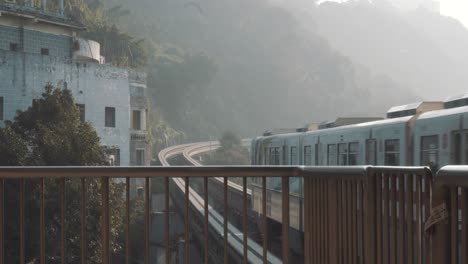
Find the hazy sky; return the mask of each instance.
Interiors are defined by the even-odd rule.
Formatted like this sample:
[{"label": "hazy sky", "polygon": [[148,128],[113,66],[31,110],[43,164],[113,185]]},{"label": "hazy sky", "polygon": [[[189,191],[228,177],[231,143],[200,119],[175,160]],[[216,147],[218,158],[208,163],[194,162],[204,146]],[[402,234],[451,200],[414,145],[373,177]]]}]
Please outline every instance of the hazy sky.
[{"label": "hazy sky", "polygon": [[442,14],[456,18],[460,21],[468,28],[468,0],[442,0],[440,1],[441,7],[441,12]]},{"label": "hazy sky", "polygon": [[[453,17],[457,19],[461,22],[468,28],[468,0],[438,0],[440,3],[441,9],[441,13],[444,15]],[[348,0],[322,0],[318,2],[332,1],[339,2],[344,2]],[[426,0],[418,0],[421,1],[428,1]],[[403,0],[399,0],[395,2],[402,1]],[[389,1],[392,2],[392,0]],[[412,1],[415,2],[414,0]]]}]

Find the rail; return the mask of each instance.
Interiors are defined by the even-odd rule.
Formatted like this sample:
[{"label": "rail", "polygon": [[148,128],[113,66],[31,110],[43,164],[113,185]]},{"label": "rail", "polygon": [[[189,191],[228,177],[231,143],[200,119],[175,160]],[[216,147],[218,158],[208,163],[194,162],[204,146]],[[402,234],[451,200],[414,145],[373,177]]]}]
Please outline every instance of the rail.
[{"label": "rail", "polygon": [[451,264],[468,263],[468,166],[446,166],[439,170],[436,177],[434,192],[433,224],[426,227],[427,232],[431,234],[433,246],[432,258],[435,263],[446,263]]},{"label": "rail", "polygon": [[[165,194],[165,240],[166,254],[170,256],[169,219],[170,179],[180,179],[181,183],[195,177],[207,180],[216,177],[262,177],[265,183],[266,177],[278,177],[282,179],[282,223],[282,263],[289,263],[289,177],[304,177],[304,251],[305,263],[430,263],[429,259],[440,256],[434,245],[438,245],[435,236],[440,236],[445,226],[432,221],[433,215],[428,214],[432,198],[433,182],[430,170],[420,167],[237,167],[2,167],[0,171],[0,227],[0,263],[11,263],[3,258],[6,242],[4,238],[5,192],[5,182],[14,179],[18,180],[20,187],[17,196],[19,202],[18,219],[20,263],[26,263],[25,255],[26,231],[25,182],[39,179],[39,226],[40,234],[39,263],[46,263],[45,243],[46,239],[44,191],[48,188],[45,179],[56,179],[59,183],[60,224],[62,228],[69,219],[65,219],[66,202],[64,198],[65,179],[79,178],[83,184],[92,179],[99,179],[101,199],[101,222],[102,264],[110,263],[109,196],[111,179],[125,179],[125,221],[124,229],[126,236],[125,257],[129,264],[129,250],[130,178],[145,178],[144,220],[145,224],[145,263],[150,263],[150,239],[148,231],[150,227],[150,178],[163,178]],[[218,230],[225,233],[222,245],[225,249],[230,248],[231,238],[244,246],[244,259],[240,262],[249,263],[253,257],[249,252],[251,248],[247,235],[233,237],[228,235],[229,223],[222,218],[209,216],[211,211],[206,201],[208,190],[206,189],[198,205],[198,211],[203,213],[202,229],[205,236],[203,243],[205,264],[209,262],[208,239],[209,219],[218,223]],[[468,168],[454,170],[444,168],[439,174],[440,180],[435,182],[447,188],[462,187],[461,195],[466,198],[466,173]],[[81,264],[86,262],[86,203],[81,203],[79,207],[80,218],[81,248],[80,254]],[[184,238],[188,249],[189,243],[191,213],[189,199],[195,198],[193,192],[185,191],[181,197],[186,201],[183,207],[185,226]],[[64,235],[61,230],[60,241],[60,263],[65,263],[67,254]],[[265,242],[259,259],[264,263],[270,263]],[[79,201],[86,201],[87,193],[85,187],[80,193]],[[466,200],[461,199],[461,214],[466,215]],[[467,217],[462,217],[462,232],[466,232]],[[434,228],[434,236],[423,235],[428,228]],[[263,224],[268,206],[263,202]],[[226,249],[222,258],[226,263],[229,257]],[[189,263],[190,255],[186,252],[184,262]],[[466,247],[467,240],[465,235],[461,243]],[[266,187],[263,183],[263,194],[266,194]],[[264,224],[262,232],[268,235]],[[224,207],[230,202],[225,198]],[[445,260],[436,263],[450,263]],[[170,263],[170,258],[166,258],[166,263]],[[185,190],[190,186],[183,184]]]}]

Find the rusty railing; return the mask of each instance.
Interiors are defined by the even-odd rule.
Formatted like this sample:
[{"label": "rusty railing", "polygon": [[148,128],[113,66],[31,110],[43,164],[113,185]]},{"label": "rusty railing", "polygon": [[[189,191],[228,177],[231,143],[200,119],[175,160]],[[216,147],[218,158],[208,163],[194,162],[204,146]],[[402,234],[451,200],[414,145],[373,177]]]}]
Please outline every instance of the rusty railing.
[{"label": "rusty railing", "polygon": [[[165,211],[163,223],[165,227],[164,241],[167,255],[171,247],[170,234],[169,199],[173,199],[179,205],[186,229],[184,233],[185,247],[184,263],[189,263],[191,236],[201,235],[202,255],[204,264],[220,259],[226,263],[237,254],[239,262],[273,263],[273,258],[268,250],[266,182],[269,177],[282,178],[281,208],[282,234],[281,263],[289,263],[289,240],[290,214],[289,177],[304,177],[303,221],[304,237],[304,263],[362,263],[373,264],[468,263],[468,167],[443,167],[434,181],[430,170],[424,167],[375,167],[359,166],[355,167],[102,167],[6,167],[0,168],[0,264],[7,263],[4,250],[7,243],[18,243],[20,263],[26,263],[26,249],[27,231],[25,199],[28,181],[38,181],[39,227],[39,237],[37,263],[47,263],[46,246],[48,239],[46,229],[46,204],[44,194],[48,187],[46,180],[53,179],[58,183],[59,224],[60,257],[56,263],[65,263],[68,255],[63,227],[67,224],[66,213],[65,187],[67,179],[78,179],[82,187],[75,210],[79,211],[80,246],[79,259],[82,264],[86,262],[87,247],[86,210],[87,197],[86,182],[92,179],[99,179],[101,234],[102,251],[100,256],[102,264],[110,263],[110,209],[109,196],[112,179],[121,179],[125,184],[124,206],[125,263],[130,263],[130,208],[131,178],[143,178],[144,206],[144,261],[150,264],[150,179],[161,178]],[[249,228],[247,218],[247,177],[262,178],[261,225],[263,242],[255,248],[247,235],[239,236],[238,248],[234,249],[230,226],[221,213],[215,216],[211,215],[213,210],[206,201],[209,193],[208,178],[222,177],[225,185],[212,185],[223,190],[224,217],[229,206],[227,181],[232,177],[243,177],[243,211],[242,232],[247,233]],[[17,214],[18,241],[5,241],[5,205],[12,196],[6,196],[5,182],[13,180],[18,181],[18,210],[9,214]],[[196,194],[187,183],[194,177],[203,179],[203,193]],[[209,237],[218,236],[217,244],[222,247],[222,251],[214,252]],[[220,228],[214,228],[212,223],[216,220]],[[257,250],[256,254],[250,254],[251,250]]]}]

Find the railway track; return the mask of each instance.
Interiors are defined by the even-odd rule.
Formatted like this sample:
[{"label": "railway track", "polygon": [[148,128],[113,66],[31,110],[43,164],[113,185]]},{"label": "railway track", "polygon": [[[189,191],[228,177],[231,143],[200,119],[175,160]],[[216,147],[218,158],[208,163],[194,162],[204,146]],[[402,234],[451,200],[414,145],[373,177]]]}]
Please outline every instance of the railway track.
[{"label": "railway track", "polygon": [[[169,160],[179,155],[181,155],[194,166],[203,166],[200,162],[193,158],[193,156],[218,148],[219,142],[201,142],[196,143],[180,145],[167,148],[161,151],[158,156],[163,166],[171,166]],[[242,231],[229,223],[228,226],[228,234],[229,252],[230,260],[234,260],[240,264],[243,260],[244,248]],[[210,206],[208,206],[208,219],[210,231],[210,235],[217,236],[216,240],[224,241],[224,217]],[[197,222],[202,222],[205,217],[204,208],[205,201],[202,196],[190,187],[188,188],[190,200],[191,212],[196,214]],[[263,263],[263,247],[249,238],[247,242],[249,263]],[[181,178],[172,178],[176,189],[179,194],[185,195],[185,180]],[[228,183],[229,188],[235,192],[242,192],[243,187],[230,181]],[[281,260],[272,254],[268,253],[268,263],[282,263]],[[223,259],[216,255],[216,252],[209,252],[210,259],[217,263]],[[215,183],[224,183],[224,178],[212,178]],[[251,189],[246,192],[250,199],[251,193]],[[245,145],[250,141],[244,140]],[[195,235],[203,233],[198,231]]]}]

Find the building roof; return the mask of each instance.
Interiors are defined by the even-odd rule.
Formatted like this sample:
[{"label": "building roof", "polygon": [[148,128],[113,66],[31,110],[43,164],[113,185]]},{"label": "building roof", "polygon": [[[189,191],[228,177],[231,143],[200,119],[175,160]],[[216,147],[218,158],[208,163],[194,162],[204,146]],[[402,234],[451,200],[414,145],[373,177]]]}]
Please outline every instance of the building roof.
[{"label": "building roof", "polygon": [[47,11],[41,9],[30,7],[22,6],[17,4],[5,3],[0,3],[0,15],[7,15],[25,18],[31,19],[35,21],[48,24],[52,24],[58,26],[82,30],[86,29],[85,25],[79,22],[58,13]]}]

